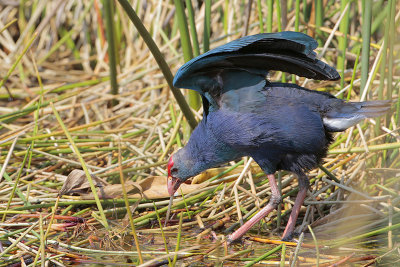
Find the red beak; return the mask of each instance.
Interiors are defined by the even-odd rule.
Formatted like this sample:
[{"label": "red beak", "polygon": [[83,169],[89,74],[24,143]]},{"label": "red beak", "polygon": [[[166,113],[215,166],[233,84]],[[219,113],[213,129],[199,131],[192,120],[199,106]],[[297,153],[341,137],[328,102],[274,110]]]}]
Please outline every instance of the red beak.
[{"label": "red beak", "polygon": [[167,184],[168,192],[170,196],[173,196],[179,187],[182,182],[177,178],[170,176],[167,179]]}]

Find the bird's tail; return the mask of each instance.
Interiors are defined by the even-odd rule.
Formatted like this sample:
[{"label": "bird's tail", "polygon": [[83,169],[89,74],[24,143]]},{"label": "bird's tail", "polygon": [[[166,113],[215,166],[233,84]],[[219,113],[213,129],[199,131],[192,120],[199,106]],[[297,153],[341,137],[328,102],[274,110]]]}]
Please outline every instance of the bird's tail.
[{"label": "bird's tail", "polygon": [[323,118],[324,125],[328,131],[332,132],[336,132],[343,131],[350,127],[355,125],[365,118],[370,118],[377,117],[383,115],[390,110],[392,102],[391,100],[378,100],[380,101],[357,102],[343,102],[339,105],[335,105],[331,110],[327,112]]},{"label": "bird's tail", "polygon": [[389,111],[391,107],[392,101],[388,100],[381,100],[379,101],[356,102],[349,102],[359,108],[358,112],[356,113],[361,114],[363,115],[367,118],[377,117],[383,115],[388,111]]}]

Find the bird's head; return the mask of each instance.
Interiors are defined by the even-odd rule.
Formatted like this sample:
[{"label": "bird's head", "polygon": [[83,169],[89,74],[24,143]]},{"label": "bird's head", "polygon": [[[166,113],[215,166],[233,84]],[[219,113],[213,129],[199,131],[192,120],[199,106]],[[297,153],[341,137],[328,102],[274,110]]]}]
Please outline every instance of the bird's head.
[{"label": "bird's head", "polygon": [[168,172],[167,185],[168,191],[170,196],[173,196],[183,182],[184,182],[188,179],[198,174],[208,168],[202,164],[199,158],[197,153],[193,153],[185,147],[180,149],[173,154],[172,154],[170,158],[167,166]]},{"label": "bird's head", "polygon": [[184,180],[179,179],[179,169],[177,165],[175,164],[174,159],[174,155],[171,155],[167,166],[168,168],[168,173],[167,184],[168,192],[170,196],[173,196],[174,194],[177,190],[182,182],[184,182]]}]

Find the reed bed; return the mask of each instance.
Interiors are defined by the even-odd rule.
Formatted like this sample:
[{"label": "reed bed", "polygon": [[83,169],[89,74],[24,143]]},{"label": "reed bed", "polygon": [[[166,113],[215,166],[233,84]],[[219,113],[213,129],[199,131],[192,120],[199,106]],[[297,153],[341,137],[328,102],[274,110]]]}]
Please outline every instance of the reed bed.
[{"label": "reed bed", "polygon": [[[396,0],[334,1],[320,0],[248,1],[232,0],[208,1],[125,1],[24,0],[0,2],[0,266],[62,266],[91,264],[127,266],[253,266],[348,266],[392,265],[399,262],[400,195],[399,116],[400,48],[399,37],[400,5]],[[278,176],[283,199],[279,209],[245,235],[244,240],[227,248],[223,238],[268,201],[270,191],[265,176],[251,159],[245,158],[196,177],[186,193],[174,199],[170,220],[165,223],[168,201],[165,186],[155,184],[166,179],[166,162],[171,153],[186,143],[192,129],[202,117],[201,101],[196,93],[172,88],[172,74],[186,61],[212,48],[245,35],[294,29],[306,33],[319,40],[318,54],[331,65],[337,67],[342,78],[340,82],[318,82],[278,72],[269,74],[269,80],[292,82],[314,90],[326,91],[352,101],[375,99],[393,99],[392,111],[385,117],[368,120],[343,133],[338,133],[323,164],[309,174],[311,186],[297,223],[299,233],[304,232],[293,242],[279,242],[296,194],[296,180],[290,173],[280,172]],[[69,185],[68,174],[80,169],[80,184]],[[113,188],[108,198],[104,199],[104,188]]]}]

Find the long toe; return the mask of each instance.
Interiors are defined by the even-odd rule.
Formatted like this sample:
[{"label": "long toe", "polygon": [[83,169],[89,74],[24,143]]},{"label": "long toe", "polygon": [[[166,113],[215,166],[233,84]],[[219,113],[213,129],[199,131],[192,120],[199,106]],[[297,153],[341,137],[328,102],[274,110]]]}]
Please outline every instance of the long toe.
[{"label": "long toe", "polygon": [[291,233],[288,233],[281,238],[282,241],[287,241],[285,242],[291,241],[292,241],[292,240],[294,237],[294,232],[289,232]]},{"label": "long toe", "polygon": [[232,234],[231,234],[226,237],[226,241],[228,246],[232,244],[232,243],[236,243],[243,244],[243,241],[246,239],[241,236],[242,237],[236,237]]},{"label": "long toe", "polygon": [[228,235],[226,238],[226,240],[228,247],[231,243],[232,245],[232,242],[239,240],[241,239],[239,239],[233,240],[232,238],[232,234]]}]

